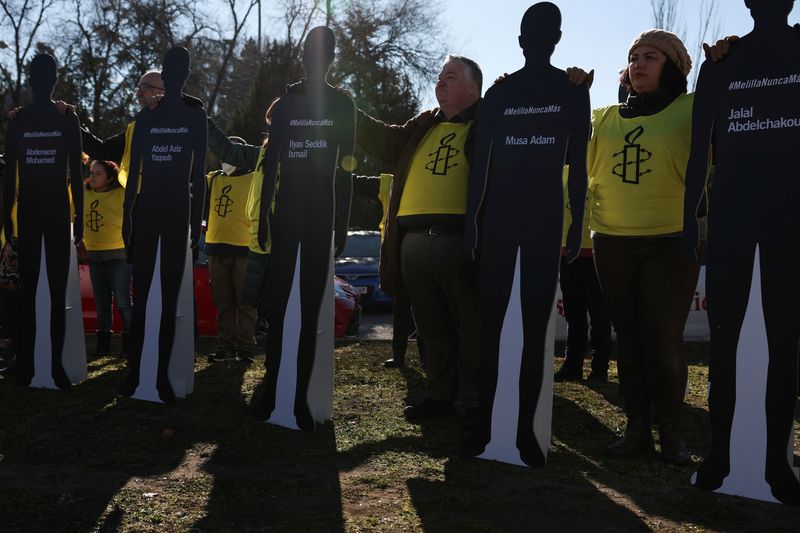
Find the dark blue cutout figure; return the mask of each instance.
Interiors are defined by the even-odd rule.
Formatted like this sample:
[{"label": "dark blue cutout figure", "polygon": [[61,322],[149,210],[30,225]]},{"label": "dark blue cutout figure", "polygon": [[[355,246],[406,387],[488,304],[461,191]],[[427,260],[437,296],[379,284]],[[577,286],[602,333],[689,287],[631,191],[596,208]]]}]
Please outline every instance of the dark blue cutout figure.
[{"label": "dark blue cutout figure", "polygon": [[482,107],[477,135],[476,152],[470,175],[465,243],[467,254],[478,257],[480,267],[481,359],[479,417],[470,447],[472,454],[482,454],[492,440],[503,438],[493,434],[493,408],[501,392],[498,383],[505,358],[514,355],[501,353],[500,340],[509,303],[514,300],[512,288],[518,280],[522,331],[512,331],[511,335],[522,339],[522,352],[518,375],[513,368],[512,386],[519,389],[507,401],[518,404],[519,414],[516,423],[516,445],[521,461],[530,466],[543,466],[546,454],[534,433],[534,418],[544,377],[544,349],[557,286],[562,237],[563,193],[562,173],[567,153],[570,166],[568,186],[573,221],[568,233],[567,247],[571,261],[579,254],[587,183],[586,152],[591,131],[589,94],[586,86],[577,87],[568,81],[566,73],[550,65],[550,58],[561,37],[561,13],[553,3],[541,2],[529,7],[522,20],[519,42],[526,59],[525,66],[488,90]]},{"label": "dark blue cutout figure", "polygon": [[[328,27],[316,27],[310,31],[304,45],[303,63],[307,80],[288,87],[287,92],[275,105],[268,144],[263,164],[263,179],[259,241],[263,248],[271,230],[272,246],[269,286],[271,312],[270,329],[267,341],[267,374],[266,411],[268,420],[284,398],[278,398],[280,391],[294,391],[293,421],[275,422],[308,430],[314,429],[315,421],[308,404],[309,385],[315,361],[320,311],[326,290],[330,290],[332,236],[335,230],[335,255],[340,255],[346,240],[352,190],[353,153],[355,140],[355,107],[352,99],[326,82],[327,72],[334,58],[335,37]],[[284,351],[284,325],[287,320],[287,309],[297,307],[289,301],[296,274],[299,278],[300,330],[296,354]],[[278,374],[283,369],[297,369],[295,382],[279,388]],[[268,209],[277,190],[278,197],[274,215],[268,218]]]},{"label": "dark blue cutout figure", "polygon": [[165,90],[164,98],[156,110],[142,109],[137,116],[131,151],[131,159],[124,205],[123,236],[132,266],[134,285],[134,305],[131,331],[130,370],[121,390],[123,395],[133,396],[139,383],[146,322],[146,308],[155,269],[159,269],[161,284],[160,290],[162,308],[158,341],[158,364],[156,387],[160,399],[167,404],[176,398],[168,373],[175,336],[177,302],[185,268],[187,238],[191,238],[192,248],[198,246],[205,194],[205,163],[207,139],[206,115],[203,109],[186,105],[181,98],[181,91],[189,75],[190,57],[186,49],[178,47],[169,50],[165,56],[162,74]]},{"label": "dark blue cutout figure", "polygon": [[[709,404],[712,428],[712,448],[709,456],[697,473],[696,486],[711,490],[719,489],[731,470],[732,428],[736,406],[737,388],[751,386],[752,375],[737,384],[737,351],[753,279],[756,246],[759,252],[760,280],[769,359],[766,381],[766,468],[763,476],[776,500],[800,506],[800,485],[786,453],[792,438],[797,389],[798,347],[800,343],[800,277],[796,276],[800,250],[800,232],[796,231],[800,181],[796,163],[800,134],[800,36],[787,22],[794,0],[745,0],[755,22],[754,30],[736,43],[729,56],[719,63],[705,62],[702,67],[694,103],[691,156],[686,179],[684,234],[690,254],[698,247],[698,218],[702,210],[710,141],[714,144],[715,174],[710,198],[706,280],[711,335],[710,386]],[[765,458],[749,457],[750,462]]]},{"label": "dark blue cutout figure", "polygon": [[[66,291],[72,243],[70,237],[70,188],[76,216],[72,232],[75,243],[83,238],[83,192],[81,168],[81,146],[79,120],[74,113],[59,114],[51,98],[57,79],[56,59],[46,54],[39,54],[31,61],[29,81],[33,91],[33,102],[24,108],[8,125],[5,158],[7,169],[4,184],[5,238],[12,241],[14,230],[11,213],[15,198],[18,203],[19,266],[21,281],[19,332],[17,351],[20,365],[19,381],[23,384],[29,384],[34,375],[34,354],[36,331],[36,291],[42,275],[46,275],[51,299],[50,333],[53,384],[62,389],[68,388],[70,383],[62,363],[66,327],[65,322]],[[42,249],[45,253],[45,273],[40,270]],[[19,192],[17,197],[17,179],[19,177]]]}]

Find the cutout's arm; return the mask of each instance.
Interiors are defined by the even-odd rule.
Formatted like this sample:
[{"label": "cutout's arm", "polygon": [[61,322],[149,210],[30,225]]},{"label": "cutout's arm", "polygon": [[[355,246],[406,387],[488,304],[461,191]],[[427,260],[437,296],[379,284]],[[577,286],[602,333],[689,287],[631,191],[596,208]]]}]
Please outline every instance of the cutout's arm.
[{"label": "cutout's arm", "polygon": [[[262,163],[262,168],[256,170],[263,173],[258,231],[258,242],[261,249],[266,251],[266,244],[270,237],[270,212],[276,189],[278,166],[281,156],[281,149],[285,132],[280,129],[274,129],[271,134]],[[279,106],[274,113],[273,124],[284,124],[280,118]]]},{"label": "cutout's arm", "polygon": [[339,257],[343,251],[346,243],[350,215],[353,187],[354,152],[355,146],[356,125],[355,112],[350,116],[351,120],[345,125],[345,136],[340,146],[338,166],[335,186],[336,196],[334,228],[334,256]]},{"label": "cutout's arm", "polygon": [[191,248],[196,248],[199,244],[206,192],[205,164],[207,149],[207,123],[205,119],[205,113],[200,109],[198,113],[197,127],[194,138],[195,146],[193,153],[191,180],[191,201],[190,228]]},{"label": "cutout's arm", "polygon": [[372,117],[361,110],[357,109],[357,116],[356,139],[358,147],[387,165],[394,166],[402,151],[409,139],[411,131],[417,126],[414,117],[403,125],[390,125]]},{"label": "cutout's arm", "polygon": [[259,156],[261,147],[247,144],[242,145],[231,142],[226,135],[210,116],[207,118],[208,138],[208,149],[222,161],[243,170],[250,171],[254,170]]},{"label": "cutout's arm", "polygon": [[68,154],[70,177],[70,184],[75,215],[75,219],[73,222],[73,233],[74,243],[77,244],[83,240],[83,225],[84,221],[83,214],[83,196],[84,192],[82,170],[81,166],[82,162],[82,153],[80,124],[77,115],[73,112],[66,115],[66,138],[68,145]]},{"label": "cutout's arm", "polygon": [[127,182],[125,188],[125,196],[123,208],[123,221],[122,234],[127,256],[128,262],[132,262],[132,216],[140,186],[139,182],[141,170],[143,133],[146,131],[146,126],[141,123],[145,120],[139,119],[136,124],[133,133],[130,158],[130,164]]},{"label": "cutout's arm", "polygon": [[6,140],[6,150],[4,156],[6,167],[4,179],[4,196],[3,200],[4,230],[6,242],[12,242],[14,233],[12,214],[13,205],[16,200],[16,192],[17,168],[19,133],[14,121],[10,121],[7,129]]},{"label": "cutout's arm", "polygon": [[[496,112],[488,108],[492,100],[486,99],[483,104],[482,115],[477,127],[477,132],[475,136],[474,151],[470,161],[470,171],[468,182],[467,204],[464,227],[464,252],[470,260],[475,260],[478,254],[479,242],[479,221],[487,187],[492,157],[496,120]],[[487,92],[487,97],[491,96]]]},{"label": "cutout's arm", "polygon": [[125,132],[118,133],[104,140],[100,139],[94,135],[87,129],[81,128],[81,134],[82,148],[92,159],[113,161],[118,163],[122,160],[125,148]]},{"label": "cutout's arm", "polygon": [[569,197],[572,220],[567,232],[567,253],[568,261],[572,262],[578,257],[581,247],[583,232],[586,195],[588,183],[587,168],[587,150],[589,139],[591,135],[591,111],[588,87],[579,90],[575,117],[570,129],[568,149],[568,157],[569,171],[567,188]]},{"label": "cutout's arm", "polygon": [[708,176],[710,147],[713,133],[716,102],[715,93],[709,71],[710,62],[704,62],[699,75],[697,89],[694,98],[692,113],[691,151],[686,171],[685,184],[683,232],[684,248],[687,254],[694,259],[698,258],[699,234],[698,213],[705,196],[705,192]]}]

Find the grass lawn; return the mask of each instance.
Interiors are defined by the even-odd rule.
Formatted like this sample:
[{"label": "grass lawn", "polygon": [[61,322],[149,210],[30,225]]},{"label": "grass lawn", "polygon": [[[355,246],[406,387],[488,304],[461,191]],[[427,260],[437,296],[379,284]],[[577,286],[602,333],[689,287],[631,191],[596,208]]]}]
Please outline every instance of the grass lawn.
[{"label": "grass lawn", "polygon": [[[403,371],[383,369],[382,361],[391,355],[388,343],[367,343],[336,347],[334,420],[310,434],[266,425],[256,407],[262,398],[263,358],[250,366],[205,363],[209,346],[201,346],[197,357],[195,395],[167,407],[123,398],[114,394],[124,375],[124,363],[108,357],[90,363],[90,378],[67,393],[18,387],[0,377],[0,531],[325,531],[408,530],[449,531],[690,531],[800,531],[800,509],[701,492],[687,484],[694,467],[664,466],[655,459],[605,460],[601,450],[614,440],[624,422],[614,369],[609,384],[565,383],[555,385],[553,440],[546,468],[534,470],[460,456],[458,419],[425,426],[410,425],[401,417],[405,397],[420,398],[424,384],[415,353],[408,354],[412,365]],[[686,440],[698,460],[710,448],[706,399],[706,345],[691,345],[690,388],[685,411]]]}]

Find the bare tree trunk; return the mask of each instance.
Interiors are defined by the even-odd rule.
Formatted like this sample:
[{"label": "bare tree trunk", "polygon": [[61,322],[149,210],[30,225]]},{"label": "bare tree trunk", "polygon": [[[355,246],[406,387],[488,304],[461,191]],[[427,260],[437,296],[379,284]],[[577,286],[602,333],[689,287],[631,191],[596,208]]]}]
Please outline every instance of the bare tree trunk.
[{"label": "bare tree trunk", "polygon": [[651,0],[652,18],[655,27],[671,31],[679,36],[684,42],[693,60],[693,69],[690,80],[692,91],[696,87],[700,64],[703,59],[703,53],[702,43],[709,38],[715,38],[721,35],[721,25],[717,0],[701,0],[697,3],[699,10],[698,14],[697,39],[693,44],[688,42],[685,33],[685,27],[681,21],[679,16],[681,4],[681,0]]},{"label": "bare tree trunk", "polygon": [[23,74],[28,56],[34,46],[36,36],[43,24],[45,14],[58,0],[41,0],[37,2],[30,0],[19,1],[7,0],[0,0],[0,11],[2,15],[0,21],[4,26],[7,18],[11,26],[13,35],[11,41],[7,46],[14,55],[14,63],[11,67],[0,62],[0,74],[11,90],[12,107],[19,106],[21,102]]},{"label": "bare tree trunk", "polygon": [[233,23],[233,36],[228,40],[224,57],[216,76],[215,82],[207,106],[209,112],[213,111],[221,87],[226,75],[229,64],[236,49],[241,32],[253,8],[260,3],[258,0],[247,0],[247,9],[240,21],[236,9],[236,0],[228,0],[229,7]]},{"label": "bare tree trunk", "polygon": [[[284,18],[286,25],[287,32],[286,41],[291,47],[292,55],[298,57],[307,33],[311,29],[311,25],[315,20],[319,20],[318,15],[321,14],[320,4],[322,0],[311,0],[307,2],[300,0],[284,0],[283,3],[285,10]],[[295,38],[295,31],[299,25],[301,28],[299,34]]]},{"label": "bare tree trunk", "polygon": [[697,35],[697,46],[695,47],[694,66],[694,70],[692,74],[691,84],[692,90],[696,90],[700,67],[703,57],[703,51],[702,44],[709,38],[717,38],[721,37],[722,32],[717,0],[700,0],[700,6],[699,23]]},{"label": "bare tree trunk", "polygon": [[667,30],[677,34],[680,36],[684,33],[681,26],[679,14],[680,0],[650,0],[653,24],[655,28]]}]

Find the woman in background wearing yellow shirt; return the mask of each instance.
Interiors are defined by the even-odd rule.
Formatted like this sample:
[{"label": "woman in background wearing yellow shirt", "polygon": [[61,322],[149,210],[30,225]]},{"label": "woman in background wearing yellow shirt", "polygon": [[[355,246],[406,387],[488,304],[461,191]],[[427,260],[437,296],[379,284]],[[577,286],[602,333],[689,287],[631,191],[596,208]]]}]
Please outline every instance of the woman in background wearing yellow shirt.
[{"label": "woman in background wearing yellow shirt", "polygon": [[605,449],[609,455],[622,457],[655,452],[651,428],[653,412],[659,430],[662,459],[667,463],[686,464],[692,458],[680,436],[680,417],[687,378],[687,363],[683,347],[683,331],[695,289],[701,263],[684,255],[682,245],[684,177],[690,149],[692,104],[694,98],[686,93],[691,61],[684,45],[676,35],[662,30],[650,30],[638,35],[628,52],[628,68],[623,72],[622,81],[631,94],[625,103],[597,110],[593,114],[593,134],[589,149],[589,167],[594,255],[599,279],[618,338],[618,372],[628,420],[624,437]]}]

